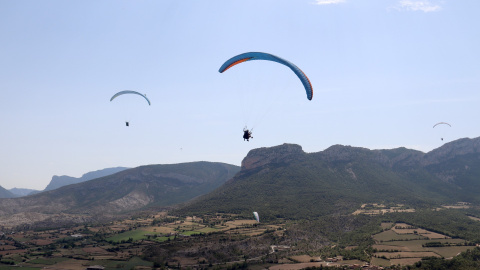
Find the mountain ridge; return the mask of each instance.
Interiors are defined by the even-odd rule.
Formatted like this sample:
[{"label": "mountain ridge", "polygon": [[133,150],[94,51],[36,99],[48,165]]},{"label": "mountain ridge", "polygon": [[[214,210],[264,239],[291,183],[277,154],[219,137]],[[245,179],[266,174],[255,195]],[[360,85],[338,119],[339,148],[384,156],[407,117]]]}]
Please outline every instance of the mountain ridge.
[{"label": "mountain ridge", "polygon": [[238,166],[223,163],[203,162],[186,163],[162,165],[147,165],[121,171],[117,173],[88,181],[61,187],[57,189],[44,192],[25,197],[6,199],[0,199],[0,225],[16,224],[40,222],[53,218],[59,219],[59,215],[66,219],[82,217],[86,219],[107,219],[133,211],[141,210],[147,207],[165,207],[186,201],[215,189],[229,179],[239,170]]},{"label": "mountain ridge", "polygon": [[263,218],[284,218],[293,219],[314,218],[327,215],[350,214],[363,203],[403,204],[409,207],[434,207],[441,204],[461,201],[480,203],[480,199],[477,195],[480,191],[480,138],[469,139],[465,138],[444,145],[427,153],[404,148],[372,150],[360,147],[333,145],[321,152],[305,153],[300,145],[288,144],[252,149],[243,160],[240,167],[223,163],[198,162],[164,165],[148,165],[121,171],[115,174],[21,198],[2,199],[0,205],[1,226],[13,222],[19,224],[31,222],[49,222],[63,220],[85,220],[108,218],[153,207],[181,206],[174,213],[191,215],[222,212],[251,214],[252,210],[261,213]]},{"label": "mountain ridge", "polygon": [[0,198],[12,198],[16,197],[16,195],[10,191],[0,186]]},{"label": "mountain ridge", "polygon": [[379,202],[405,204],[411,207],[430,207],[444,203],[459,201],[469,201],[473,203],[480,203],[480,199],[476,195],[480,190],[480,153],[480,138],[464,138],[444,145],[427,153],[402,147],[393,149],[372,150],[360,147],[334,145],[320,152],[305,153],[299,145],[285,144],[268,148],[261,148],[250,151],[242,162],[241,171],[233,178],[216,190],[193,201],[178,210],[179,214],[186,214],[220,212],[247,213],[257,211],[271,217],[308,218],[331,214],[350,213],[364,203]]}]

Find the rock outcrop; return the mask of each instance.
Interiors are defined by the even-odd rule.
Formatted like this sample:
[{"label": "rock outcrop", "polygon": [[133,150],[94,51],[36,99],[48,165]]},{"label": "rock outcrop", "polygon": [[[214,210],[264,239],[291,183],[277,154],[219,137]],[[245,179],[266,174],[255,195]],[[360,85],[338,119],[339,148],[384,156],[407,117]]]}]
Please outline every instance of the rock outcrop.
[{"label": "rock outcrop", "polygon": [[267,148],[260,148],[251,150],[247,155],[242,161],[241,166],[241,170],[250,170],[256,168],[261,167],[267,164],[286,163],[303,158],[306,154],[302,149],[301,145],[291,144],[283,144],[283,145]]}]

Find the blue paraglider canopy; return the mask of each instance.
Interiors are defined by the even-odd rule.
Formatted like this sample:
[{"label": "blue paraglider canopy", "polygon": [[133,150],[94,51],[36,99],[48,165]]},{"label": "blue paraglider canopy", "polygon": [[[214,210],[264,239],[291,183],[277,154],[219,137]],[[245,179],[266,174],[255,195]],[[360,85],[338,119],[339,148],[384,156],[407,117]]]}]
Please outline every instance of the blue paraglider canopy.
[{"label": "blue paraglider canopy", "polygon": [[298,77],[302,83],[306,91],[307,97],[311,101],[313,97],[313,88],[308,78],[303,71],[298,68],[297,66],[290,62],[277,56],[271,54],[260,52],[247,52],[249,53],[244,53],[233,57],[228,60],[220,67],[219,72],[222,73],[235,65],[248,61],[253,60],[266,60],[276,62],[284,65],[290,68]]}]

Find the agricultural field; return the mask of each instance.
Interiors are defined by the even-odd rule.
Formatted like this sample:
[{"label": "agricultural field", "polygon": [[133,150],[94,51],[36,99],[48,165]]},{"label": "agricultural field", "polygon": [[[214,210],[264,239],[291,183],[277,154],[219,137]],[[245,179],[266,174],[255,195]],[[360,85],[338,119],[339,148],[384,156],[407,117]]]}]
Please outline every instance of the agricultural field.
[{"label": "agricultural field", "polygon": [[[178,218],[162,213],[139,218],[134,218],[92,226],[87,225],[37,231],[27,231],[7,232],[0,236],[0,269],[12,269],[12,267],[20,267],[24,269],[84,269],[88,266],[100,265],[110,269],[152,269],[153,263],[141,259],[144,250],[149,246],[176,240],[181,242],[197,235],[206,235],[219,232],[227,235],[242,236],[246,237],[259,235],[268,230],[275,230],[281,226],[275,225],[264,225],[258,228],[255,220],[238,220],[232,215],[209,217],[210,223],[204,223],[204,219],[195,217]],[[184,264],[195,264],[205,259],[199,258],[194,260],[178,257],[178,262]]]},{"label": "agricultural field", "polygon": [[456,204],[450,205],[442,205],[443,208],[452,209],[467,209],[471,207],[471,204],[466,202],[457,202]]},{"label": "agricultural field", "polygon": [[392,227],[391,228],[373,236],[373,239],[377,242],[372,247],[375,251],[370,262],[372,264],[383,266],[404,265],[410,265],[415,263],[426,257],[451,258],[466,250],[474,248],[475,246],[462,239],[453,239],[445,235],[433,232],[404,223],[398,223],[393,225],[389,224],[382,225],[382,228]]},{"label": "agricultural field", "polygon": [[[99,265],[109,269],[153,269],[153,265],[160,266],[223,269],[230,267],[242,267],[248,262],[248,269],[301,269],[307,267],[334,266],[351,267],[374,265],[385,266],[413,264],[425,257],[451,258],[473,247],[464,240],[451,238],[447,236],[403,223],[386,222],[381,224],[382,232],[371,236],[375,244],[368,248],[357,245],[348,246],[343,249],[334,245],[325,246],[322,238],[315,239],[315,234],[308,234],[301,247],[285,237],[290,235],[291,239],[301,239],[305,234],[305,230],[288,226],[282,221],[276,224],[259,223],[252,219],[241,219],[237,216],[228,214],[182,218],[160,214],[126,219],[104,224],[75,226],[66,228],[32,231],[7,232],[0,236],[0,270],[20,267],[24,269],[84,269],[89,266]],[[315,247],[317,252],[310,252],[303,245]],[[382,205],[365,206],[365,208],[386,207]],[[357,255],[344,260],[344,254]],[[323,253],[320,249],[331,250]],[[306,226],[307,231],[314,228]]]},{"label": "agricultural field", "polygon": [[395,241],[395,240],[404,241],[412,240],[427,239],[423,236],[414,234],[399,234],[394,231],[390,229],[390,230],[385,231],[380,233],[373,236],[374,240],[378,242],[379,243]]},{"label": "agricultural field", "polygon": [[[83,270],[88,266],[99,265],[103,266],[107,269],[133,269],[140,266],[148,267],[149,270],[154,265],[150,262],[145,261],[137,257],[132,257],[131,259],[123,261],[121,260],[83,260],[75,259],[53,260],[45,259],[32,262],[28,262],[21,266],[21,269],[60,269]],[[11,266],[7,269],[12,269]]]},{"label": "agricultural field", "polygon": [[120,233],[106,239],[107,241],[118,242],[127,241],[131,238],[131,241],[136,241],[144,239],[147,239],[147,235],[153,234],[153,232],[151,232],[141,229],[136,229],[138,230],[133,230]]},{"label": "agricultural field", "polygon": [[392,228],[392,226],[395,224],[392,222],[382,222],[381,224],[381,228],[384,230]]}]

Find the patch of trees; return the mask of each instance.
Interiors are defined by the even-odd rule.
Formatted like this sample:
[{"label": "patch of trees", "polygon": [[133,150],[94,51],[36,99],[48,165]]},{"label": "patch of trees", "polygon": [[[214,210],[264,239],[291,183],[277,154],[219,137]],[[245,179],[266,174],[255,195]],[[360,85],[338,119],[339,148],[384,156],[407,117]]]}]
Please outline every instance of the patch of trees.
[{"label": "patch of trees", "polygon": [[15,265],[15,262],[11,260],[0,260],[0,263],[10,265]]},{"label": "patch of trees", "polygon": [[115,241],[111,240],[107,241],[109,244],[116,245],[128,243],[130,243],[134,242],[132,237],[128,238],[127,240]]},{"label": "patch of trees", "polygon": [[441,247],[458,246],[474,246],[477,244],[470,242],[457,243],[453,243],[435,242],[428,242],[424,244],[423,243],[422,247]]}]

